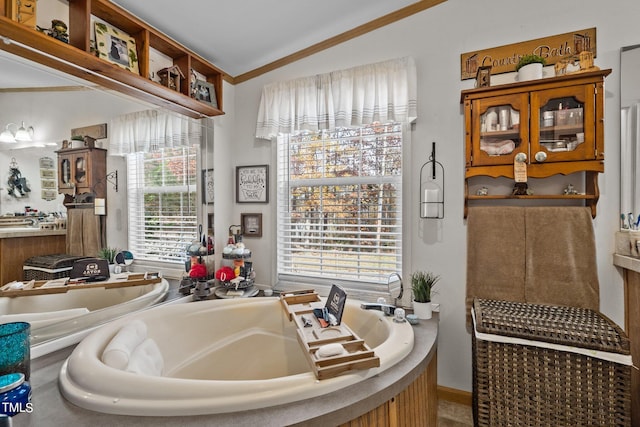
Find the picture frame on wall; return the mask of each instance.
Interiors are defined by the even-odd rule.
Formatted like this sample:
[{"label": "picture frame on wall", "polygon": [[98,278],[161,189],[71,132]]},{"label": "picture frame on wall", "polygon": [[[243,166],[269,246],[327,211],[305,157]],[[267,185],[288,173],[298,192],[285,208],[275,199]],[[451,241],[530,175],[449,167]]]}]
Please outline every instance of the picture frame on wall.
[{"label": "picture frame on wall", "polygon": [[245,237],[262,237],[262,213],[241,213],[241,234]]},{"label": "picture frame on wall", "polygon": [[98,57],[127,70],[139,75],[139,64],[135,39],[126,33],[108,24],[101,22],[95,22],[96,45]]},{"label": "picture frame on wall", "polygon": [[203,203],[210,205],[214,204],[214,169],[206,169],[202,171],[202,193]]},{"label": "picture frame on wall", "polygon": [[236,166],[236,203],[268,203],[269,199],[269,169],[268,165],[254,165],[250,166]]},{"label": "picture frame on wall", "polygon": [[215,108],[218,108],[217,98],[216,93],[215,86],[208,82],[199,79],[195,81],[195,86],[194,95],[195,99],[201,102],[206,103],[210,105]]}]

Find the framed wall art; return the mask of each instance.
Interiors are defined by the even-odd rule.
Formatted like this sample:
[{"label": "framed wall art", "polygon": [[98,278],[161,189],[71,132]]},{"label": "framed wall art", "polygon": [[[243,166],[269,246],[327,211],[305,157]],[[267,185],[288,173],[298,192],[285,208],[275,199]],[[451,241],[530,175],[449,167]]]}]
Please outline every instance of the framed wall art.
[{"label": "framed wall art", "polygon": [[240,166],[236,167],[236,203],[268,203],[269,199],[269,170],[268,165],[254,165],[252,166]]},{"label": "framed wall art", "polygon": [[135,39],[122,31],[102,22],[96,22],[95,26],[96,44],[99,57],[105,60],[137,74],[139,74],[139,66]]},{"label": "framed wall art", "polygon": [[196,80],[194,93],[197,100],[205,103],[209,104],[215,108],[218,108],[215,86],[212,84],[202,80]]},{"label": "framed wall art", "polygon": [[241,234],[246,237],[262,237],[262,213],[241,213]]}]

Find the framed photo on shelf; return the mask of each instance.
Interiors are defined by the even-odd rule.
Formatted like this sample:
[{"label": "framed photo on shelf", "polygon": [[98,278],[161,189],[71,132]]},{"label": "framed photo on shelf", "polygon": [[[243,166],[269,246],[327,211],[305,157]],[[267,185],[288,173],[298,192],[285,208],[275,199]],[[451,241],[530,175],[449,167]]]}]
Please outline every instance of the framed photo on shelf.
[{"label": "framed photo on shelf", "polygon": [[262,237],[262,213],[241,213],[241,234],[245,237]]},{"label": "framed photo on shelf", "polygon": [[254,165],[252,166],[240,166],[236,167],[236,203],[268,203],[269,199],[269,174],[268,165]]},{"label": "framed photo on shelf", "polygon": [[203,194],[202,192],[203,203],[210,204],[214,204],[214,169],[207,169],[202,171],[202,184]]},{"label": "framed photo on shelf", "polygon": [[95,22],[96,45],[99,58],[105,60],[139,75],[139,66],[135,39],[124,32],[108,24],[101,22]]},{"label": "framed photo on shelf", "polygon": [[194,91],[195,97],[198,101],[209,104],[215,108],[218,108],[217,99],[216,93],[214,85],[208,82],[199,79],[195,81],[195,89]]}]

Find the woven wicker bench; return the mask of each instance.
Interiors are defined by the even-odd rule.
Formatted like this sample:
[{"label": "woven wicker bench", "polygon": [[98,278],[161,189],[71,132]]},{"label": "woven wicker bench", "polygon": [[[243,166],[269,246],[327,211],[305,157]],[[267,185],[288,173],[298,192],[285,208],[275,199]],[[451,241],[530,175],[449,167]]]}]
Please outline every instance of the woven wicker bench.
[{"label": "woven wicker bench", "polygon": [[477,299],[473,303],[473,402],[474,424],[478,426],[630,426],[630,391],[631,361],[629,340],[623,331],[609,319],[595,311],[581,308]]}]

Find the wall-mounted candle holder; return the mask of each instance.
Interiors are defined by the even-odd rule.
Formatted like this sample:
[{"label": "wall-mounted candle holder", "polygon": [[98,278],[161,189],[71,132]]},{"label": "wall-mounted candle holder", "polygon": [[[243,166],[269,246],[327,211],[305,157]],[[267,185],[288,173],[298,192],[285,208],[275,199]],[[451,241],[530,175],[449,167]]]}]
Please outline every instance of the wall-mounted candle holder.
[{"label": "wall-mounted candle holder", "polygon": [[428,162],[421,167],[420,176],[420,202],[419,206],[420,214],[420,218],[435,219],[442,219],[444,216],[444,169],[442,164],[436,160],[436,143],[432,142],[432,152]]}]

